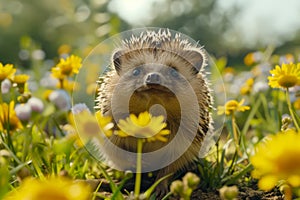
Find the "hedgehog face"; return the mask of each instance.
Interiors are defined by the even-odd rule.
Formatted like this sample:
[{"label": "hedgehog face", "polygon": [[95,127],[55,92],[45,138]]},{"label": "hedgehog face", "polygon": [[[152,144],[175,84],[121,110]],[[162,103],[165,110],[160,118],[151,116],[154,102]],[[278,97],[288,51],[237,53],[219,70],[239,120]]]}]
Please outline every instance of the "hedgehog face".
[{"label": "hedgehog face", "polygon": [[163,92],[165,87],[175,92],[178,88],[182,88],[184,84],[183,80],[190,81],[197,78],[197,75],[204,64],[204,55],[198,50],[189,49],[187,50],[173,51],[157,47],[153,48],[146,48],[127,51],[123,50],[117,51],[113,56],[113,65],[118,75],[127,82],[132,84],[141,86],[140,91],[148,89],[161,89]]},{"label": "hedgehog face", "polygon": [[173,37],[167,32],[146,32],[139,36],[133,36],[128,40],[123,41],[122,45],[112,54],[112,66],[114,69],[109,74],[102,84],[97,98],[98,106],[104,113],[120,113],[120,118],[124,118],[130,113],[138,114],[150,109],[153,105],[158,104],[162,105],[168,113],[178,120],[181,111],[178,99],[186,99],[182,106],[190,105],[189,101],[191,96],[196,95],[201,109],[204,105],[209,107],[210,103],[210,97],[205,78],[205,73],[202,73],[203,68],[206,64],[206,57],[203,49],[193,45],[186,40],[177,35]]},{"label": "hedgehog face", "polygon": [[119,50],[113,54],[113,65],[117,73],[121,76],[128,71],[139,66],[145,65],[151,66],[148,64],[158,64],[163,65],[167,67],[171,67],[178,71],[187,78],[196,74],[198,74],[205,64],[205,56],[204,52],[192,48],[188,49],[177,50],[160,48],[144,48],[132,50]]},{"label": "hedgehog face", "polygon": [[176,68],[163,65],[154,63],[140,65],[131,69],[127,70],[127,72],[122,74],[122,79],[133,86],[135,86],[137,92],[152,92],[150,91],[156,92],[160,91],[160,92],[164,93],[172,92],[170,91],[176,92],[179,83],[182,87],[185,79]]},{"label": "hedgehog face", "polygon": [[[186,97],[189,87],[193,81],[197,81],[197,75],[199,71],[189,62],[182,57],[172,52],[161,50],[156,50],[156,52],[150,49],[140,50],[137,52],[129,52],[125,54],[121,54],[119,58],[114,61],[116,71],[120,78],[119,81],[118,87],[115,91],[126,91],[126,94],[130,96],[129,107],[130,113],[139,113],[149,109],[156,104],[162,105],[165,109],[168,115],[172,115],[180,118],[180,106],[178,100],[180,95],[182,99]],[[118,96],[121,94],[114,94]],[[155,114],[161,114],[160,112]]]}]

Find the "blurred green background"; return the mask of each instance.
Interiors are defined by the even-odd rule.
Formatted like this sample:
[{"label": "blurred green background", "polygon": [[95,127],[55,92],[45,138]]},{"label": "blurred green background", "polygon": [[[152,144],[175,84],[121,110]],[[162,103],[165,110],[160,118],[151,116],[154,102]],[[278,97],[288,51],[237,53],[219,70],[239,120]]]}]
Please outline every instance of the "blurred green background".
[{"label": "blurred green background", "polygon": [[160,27],[165,27],[179,31],[190,36],[204,46],[210,54],[217,57],[224,56],[229,58],[229,65],[241,63],[247,52],[264,49],[269,46],[274,47],[277,52],[282,53],[295,52],[300,54],[300,1],[296,0],[283,1],[279,0],[254,0],[250,1],[230,0],[121,0],[0,0],[0,61],[4,63],[12,63],[30,69],[30,59],[52,59],[58,56],[58,49],[63,52],[65,48],[69,48],[79,56],[85,57],[88,51],[105,39],[112,35],[132,28],[149,26]]}]

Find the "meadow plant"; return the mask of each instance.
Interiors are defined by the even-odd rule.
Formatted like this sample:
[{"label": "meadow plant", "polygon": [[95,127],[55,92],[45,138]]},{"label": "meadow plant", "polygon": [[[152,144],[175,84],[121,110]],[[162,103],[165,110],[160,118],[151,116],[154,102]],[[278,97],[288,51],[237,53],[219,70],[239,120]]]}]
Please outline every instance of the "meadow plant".
[{"label": "meadow plant", "polygon": [[[141,188],[143,182],[141,174],[143,144],[155,141],[168,142],[169,131],[163,116],[153,116],[146,111],[137,115],[131,114],[126,118],[117,122],[116,128],[109,117],[103,116],[98,112],[92,113],[85,104],[71,106],[71,91],[81,86],[74,80],[82,65],[80,56],[70,55],[70,49],[66,46],[60,48],[64,56],[49,70],[48,78],[34,77],[38,72],[29,74],[23,73],[15,65],[0,63],[0,174],[0,198],[9,199],[93,199],[100,198],[123,199],[127,197],[133,199],[155,199],[154,189],[165,177],[156,182],[143,192]],[[300,100],[299,96],[300,74],[300,64],[296,57],[291,54],[285,55],[274,55],[268,47],[265,51],[250,52],[245,57],[243,66],[228,67],[224,58],[214,59],[225,83],[222,87],[217,87],[216,92],[225,90],[229,99],[222,103],[216,102],[217,114],[225,116],[224,128],[220,138],[215,138],[216,143],[205,157],[198,160],[194,171],[171,183],[170,190],[165,199],[173,195],[183,199],[191,199],[194,190],[219,192],[222,199],[239,199],[239,187],[255,187],[257,181],[259,189],[264,191],[281,190],[286,199],[300,197],[300,149],[299,124]],[[91,136],[101,141],[105,137],[109,138],[116,133],[122,139],[129,137],[137,137],[137,152],[134,191],[127,191],[123,188],[132,176],[132,174],[110,169],[92,157],[84,148],[89,144]],[[108,181],[111,191],[109,195],[99,192],[104,180]],[[87,88],[87,92],[93,91],[95,84],[90,83],[92,89]],[[37,88],[31,87],[33,82],[41,85]],[[91,184],[91,180],[101,180],[95,185]]]}]

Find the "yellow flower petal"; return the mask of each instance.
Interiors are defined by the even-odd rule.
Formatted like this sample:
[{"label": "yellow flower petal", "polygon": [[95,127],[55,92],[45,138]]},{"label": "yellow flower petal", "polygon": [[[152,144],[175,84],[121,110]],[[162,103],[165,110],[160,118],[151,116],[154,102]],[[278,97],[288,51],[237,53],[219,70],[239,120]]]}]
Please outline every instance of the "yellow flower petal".
[{"label": "yellow flower petal", "polygon": [[3,66],[2,62],[1,64],[0,62],[0,81],[1,83],[4,79],[9,78],[9,79],[12,78],[12,77],[16,71],[16,69],[14,69],[12,64],[7,64]]},{"label": "yellow flower petal", "polygon": [[39,199],[48,200],[54,200],[52,199],[61,200],[87,200],[91,198],[90,195],[92,191],[91,191],[90,187],[86,185],[81,182],[74,182],[70,180],[62,178],[51,178],[43,181],[36,179],[30,178],[22,182],[21,186],[15,190],[10,193],[6,196],[5,200],[11,200],[15,199],[22,200],[41,200]]},{"label": "yellow flower petal", "polygon": [[120,120],[118,124],[118,127],[122,130],[115,132],[122,137],[131,136],[140,138],[144,138],[149,142],[158,140],[163,142],[167,142],[167,138],[163,137],[171,133],[170,132],[169,130],[163,130],[167,125],[164,121],[164,117],[162,116],[153,117],[151,114],[147,112],[142,112],[144,113],[140,113],[138,117],[132,114],[125,120]]},{"label": "yellow flower petal", "polygon": [[300,174],[298,175],[292,175],[288,177],[287,182],[293,187],[299,187],[300,185]]},{"label": "yellow flower petal", "polygon": [[14,105],[15,105],[14,101],[12,101],[8,104],[4,103],[0,104],[0,131],[2,131],[6,132],[9,127],[10,132],[11,131],[12,131],[24,128],[21,122],[17,116],[15,111],[14,109]]},{"label": "yellow flower petal", "polygon": [[285,181],[289,184],[294,187],[300,187],[300,150],[299,146],[300,142],[300,133],[296,132],[290,128],[289,130],[279,133],[275,135],[268,136],[268,138],[260,143],[256,148],[256,153],[252,156],[251,156],[250,160],[255,170],[252,172],[252,176],[259,179],[259,188],[265,190],[270,190],[281,180]]},{"label": "yellow flower petal", "polygon": [[65,59],[61,58],[59,63],[54,67],[51,69],[52,75],[53,76],[56,78],[60,79],[64,79],[65,77],[70,76],[79,72],[79,68],[80,70],[82,63],[81,65],[82,60],[81,58],[77,56],[71,55],[71,56]]},{"label": "yellow flower petal", "polygon": [[292,63],[289,64],[282,64],[282,66],[281,67],[277,65],[276,65],[275,69],[271,70],[270,69],[271,76],[268,77],[269,83],[269,85],[273,88],[287,88],[295,86],[300,84],[300,63],[296,64]]},{"label": "yellow flower petal", "polygon": [[230,115],[237,111],[243,112],[250,109],[250,107],[249,106],[245,106],[243,105],[245,100],[243,99],[239,102],[235,100],[230,100],[223,106],[218,106],[217,113],[219,115],[221,115],[225,113],[226,115]]},{"label": "yellow flower petal", "polygon": [[258,187],[262,190],[268,191],[274,188],[278,181],[278,178],[276,176],[272,176],[268,175],[269,176],[265,176],[260,179],[258,183]]},{"label": "yellow flower petal", "polygon": [[30,77],[28,75],[24,74],[18,74],[20,75],[15,75],[13,79],[13,82],[19,84],[24,84]]},{"label": "yellow flower petal", "polygon": [[114,123],[113,125],[112,121],[112,117],[108,116],[103,116],[100,111],[97,111],[95,114],[98,124],[99,126],[97,127],[101,129],[99,130],[107,136],[105,137],[109,137],[112,136],[113,132]]}]

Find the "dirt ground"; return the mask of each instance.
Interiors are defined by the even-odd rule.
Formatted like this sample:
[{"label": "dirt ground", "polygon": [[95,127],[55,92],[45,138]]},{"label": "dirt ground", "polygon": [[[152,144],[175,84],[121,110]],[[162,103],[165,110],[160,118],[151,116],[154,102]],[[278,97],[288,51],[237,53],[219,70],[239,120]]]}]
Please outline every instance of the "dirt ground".
[{"label": "dirt ground", "polygon": [[[251,189],[253,188],[249,188],[243,187],[245,188],[239,188],[239,192],[238,199],[241,200],[283,200],[282,193],[281,195],[279,191],[264,192],[257,190]],[[221,199],[218,193],[218,191],[214,192],[204,192],[200,190],[197,190],[193,192],[191,199],[194,200],[219,200]]]},{"label": "dirt ground", "polygon": [[[258,190],[256,185],[253,184],[252,186],[238,186],[239,190],[238,200],[284,200],[283,196],[280,192],[280,191],[276,189],[269,192],[265,192]],[[197,189],[192,193],[191,200],[221,200],[219,193],[217,190],[208,192],[205,192],[200,189]],[[100,186],[98,193],[99,191],[102,195],[109,196],[110,196],[110,192],[109,183],[108,184],[106,180],[91,180],[87,182],[95,189],[96,189],[98,184],[102,181],[101,188]],[[129,183],[125,187],[131,191],[133,184]],[[177,197],[170,197],[169,200],[175,200],[180,199]]]}]

